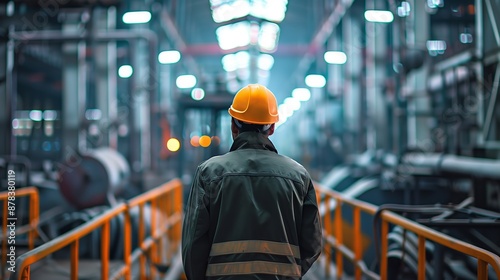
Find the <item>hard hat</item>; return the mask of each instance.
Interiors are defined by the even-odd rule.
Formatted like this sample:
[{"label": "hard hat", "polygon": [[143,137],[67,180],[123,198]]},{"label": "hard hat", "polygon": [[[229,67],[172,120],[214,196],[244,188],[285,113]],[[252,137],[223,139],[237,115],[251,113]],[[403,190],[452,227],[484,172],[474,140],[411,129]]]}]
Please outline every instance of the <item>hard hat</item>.
[{"label": "hard hat", "polygon": [[262,85],[258,84],[250,84],[237,92],[233,100],[233,102],[228,111],[231,116],[236,119],[247,123],[258,124],[272,124],[278,122],[279,118],[278,113],[278,108],[276,99],[274,95],[269,89]]}]

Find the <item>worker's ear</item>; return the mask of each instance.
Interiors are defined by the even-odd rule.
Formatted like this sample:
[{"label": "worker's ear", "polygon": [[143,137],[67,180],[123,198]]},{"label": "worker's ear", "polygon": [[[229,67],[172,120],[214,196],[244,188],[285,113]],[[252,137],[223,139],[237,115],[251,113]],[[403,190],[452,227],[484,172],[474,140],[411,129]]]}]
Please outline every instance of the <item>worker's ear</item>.
[{"label": "worker's ear", "polygon": [[275,124],[272,124],[269,129],[268,132],[268,136],[272,135],[274,132],[275,128]]}]

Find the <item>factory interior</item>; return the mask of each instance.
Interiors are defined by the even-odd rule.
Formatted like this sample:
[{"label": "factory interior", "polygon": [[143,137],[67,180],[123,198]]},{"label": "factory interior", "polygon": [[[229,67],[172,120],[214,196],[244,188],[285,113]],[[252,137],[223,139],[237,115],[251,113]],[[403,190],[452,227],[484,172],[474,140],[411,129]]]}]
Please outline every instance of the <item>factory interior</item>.
[{"label": "factory interior", "polygon": [[500,280],[500,48],[500,0],[53,0],[0,0],[0,186],[1,248],[0,279],[185,279],[180,253],[183,212],[197,166],[209,158],[228,153],[233,142],[229,108],[237,91],[248,84],[263,84],[276,95],[280,117],[270,138],[279,152],[304,166],[314,181],[323,228],[323,249],[320,257],[303,279],[473,279]]}]

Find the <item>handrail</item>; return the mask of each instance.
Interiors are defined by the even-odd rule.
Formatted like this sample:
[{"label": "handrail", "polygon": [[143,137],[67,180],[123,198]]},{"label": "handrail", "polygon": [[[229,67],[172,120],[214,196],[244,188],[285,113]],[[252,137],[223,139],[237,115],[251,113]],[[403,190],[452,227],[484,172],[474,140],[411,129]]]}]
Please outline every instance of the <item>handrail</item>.
[{"label": "handrail", "polygon": [[[30,250],[34,248],[34,243],[38,233],[37,225],[39,218],[39,193],[36,187],[31,186],[17,189],[15,191],[15,199],[22,197],[28,196],[29,202],[28,219],[28,223],[27,227],[20,227],[16,226],[15,234],[23,234],[27,232],[28,240],[28,249]],[[0,192],[0,200],[3,204],[2,219],[2,230],[0,234],[0,239],[2,252],[7,252],[7,242],[8,235],[7,233],[9,197],[12,197],[11,191]],[[4,265],[5,267],[7,259],[6,253],[2,253],[1,260],[2,262],[0,267],[2,279],[5,275]]]},{"label": "handrail", "polygon": [[[387,279],[388,273],[388,259],[387,261],[389,224],[396,225],[414,233],[418,236],[418,280],[425,279],[425,272],[426,268],[425,243],[427,239],[472,257],[478,259],[477,279],[488,280],[488,264],[492,266],[496,274],[500,279],[500,257],[488,251],[417,223],[387,210],[380,210],[381,228],[380,269],[379,273],[369,270],[362,259],[361,220],[361,212],[374,216],[379,209],[374,205],[355,199],[346,198],[342,194],[315,184],[317,195],[318,204],[325,208],[322,214],[323,232],[325,243],[324,252],[326,260],[325,273],[329,278],[332,255],[330,247],[336,249],[336,261],[337,277],[341,279],[343,272],[343,256],[352,262],[355,267],[354,275],[355,279],[361,279],[363,274],[371,279]],[[343,243],[342,228],[342,205],[350,205],[353,209],[353,232],[354,242],[352,250]],[[331,210],[332,200],[335,201],[334,218],[332,223]]]},{"label": "handrail", "polygon": [[[488,264],[490,264],[500,279],[500,256],[486,250],[465,242],[439,232],[398,215],[384,209],[381,214],[381,236],[386,236],[388,233],[389,223],[399,226],[414,233],[418,236],[418,280],[425,279],[425,271],[426,257],[425,244],[426,238],[444,246],[475,258],[478,260],[477,279],[488,280]],[[386,239],[383,237],[381,247],[381,269],[380,273],[383,280],[387,275],[387,248],[388,244]]]},{"label": "handrail", "polygon": [[[314,184],[317,194],[318,205],[322,204],[325,210],[322,215],[323,233],[325,241],[324,252],[326,260],[325,272],[328,278],[331,272],[329,264],[332,259],[332,254],[330,247],[336,248],[336,276],[340,279],[343,274],[343,256],[352,262],[355,267],[354,273],[355,279],[361,279],[362,274],[372,279],[380,279],[376,272],[370,271],[362,258],[362,246],[361,213],[366,213],[374,216],[377,210],[376,206],[359,200],[343,197],[342,194],[325,188],[318,184]],[[349,249],[343,242],[342,229],[342,206],[343,204],[351,206],[353,210],[353,250]],[[332,199],[335,203],[333,224],[330,210],[332,202]]]},{"label": "handrail", "polygon": [[[100,237],[101,241],[101,279],[115,279],[121,277],[125,279],[131,279],[133,258],[134,254],[139,254],[144,261],[148,255],[153,262],[162,261],[157,256],[158,250],[152,250],[158,242],[158,248],[162,248],[162,237],[175,238],[170,241],[176,245],[180,240],[180,228],[182,213],[182,184],[180,180],[175,179],[138,196],[125,203],[120,203],[91,220],[40,246],[20,256],[16,262],[16,272],[11,275],[11,279],[23,280],[30,279],[30,265],[70,245],[70,279],[78,280],[79,248],[79,240],[96,230],[101,229]],[[123,228],[124,236],[124,251],[123,264],[113,275],[109,276],[110,230],[110,221],[120,215],[125,215]],[[131,210],[135,207],[139,207],[139,250],[132,252],[132,241]],[[151,234],[146,239],[146,225],[144,221],[144,205],[151,204]],[[141,263],[141,279],[146,279],[145,269]]]}]

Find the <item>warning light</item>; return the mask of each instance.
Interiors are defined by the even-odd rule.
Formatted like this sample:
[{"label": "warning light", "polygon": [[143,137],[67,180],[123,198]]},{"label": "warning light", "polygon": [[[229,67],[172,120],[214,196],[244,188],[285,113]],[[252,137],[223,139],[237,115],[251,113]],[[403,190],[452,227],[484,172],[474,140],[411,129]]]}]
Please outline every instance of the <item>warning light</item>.
[{"label": "warning light", "polygon": [[170,138],[167,142],[166,144],[169,151],[174,152],[178,151],[180,148],[180,141],[178,139],[174,138]]},{"label": "warning light", "polygon": [[205,135],[204,135],[199,138],[199,145],[203,147],[207,147],[210,146],[211,142],[211,138],[209,136]]}]

